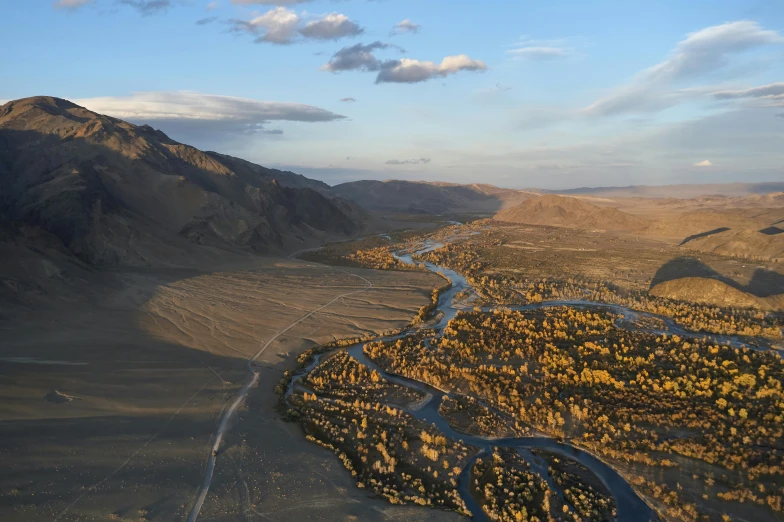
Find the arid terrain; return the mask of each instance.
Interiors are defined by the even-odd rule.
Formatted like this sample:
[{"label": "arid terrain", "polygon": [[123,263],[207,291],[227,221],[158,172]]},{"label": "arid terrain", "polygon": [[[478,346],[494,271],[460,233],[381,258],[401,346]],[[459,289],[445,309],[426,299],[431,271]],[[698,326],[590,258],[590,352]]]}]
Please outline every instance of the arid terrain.
[{"label": "arid terrain", "polygon": [[429,519],[433,513],[390,506],[355,489],[334,458],[307,442],[297,427],[280,420],[274,387],[302,350],[338,338],[381,332],[403,326],[427,300],[440,278],[429,274],[377,272],[362,270],[338,271],[295,260],[261,260],[252,267],[209,273],[186,271],[122,273],[120,290],[96,297],[95,305],[66,306],[20,314],[3,323],[2,398],[0,445],[3,463],[0,511],[2,520],[184,520],[203,479],[204,466],[220,414],[248,378],[247,360],[275,333],[343,293],[366,288],[366,282],[350,274],[358,274],[372,282],[374,287],[339,300],[275,340],[253,365],[261,375],[226,439],[202,516],[209,520],[238,520],[257,513],[259,519],[315,518],[329,520],[347,518]]},{"label": "arid terrain", "polygon": [[301,351],[336,339],[375,335],[407,325],[443,280],[435,275],[332,268],[290,258],[286,254],[320,245],[325,238],[337,239],[396,224],[375,222],[353,202],[320,193],[326,184],[178,144],[159,132],[93,113],[59,98],[38,97],[5,104],[0,110],[0,327],[2,331],[0,425],[0,517],[4,520],[187,520],[202,489],[211,448],[223,419],[254,373],[257,379],[229,422],[200,516],[210,520],[315,518],[320,519],[433,519],[434,513],[391,506],[355,489],[333,457],[308,443],[297,426],[282,421],[275,389],[285,370],[294,367]]},{"label": "arid terrain", "polygon": [[776,184],[688,187],[675,199],[670,186],[564,191],[502,189],[491,185],[398,181],[357,181],[335,186],[178,143],[159,131],[98,114],[61,99],[37,96],[0,106],[0,479],[0,519],[12,521],[458,520],[671,521],[782,520],[784,449],[782,442],[784,291],[784,197]]},{"label": "arid terrain", "polygon": [[[782,519],[780,406],[784,279],[780,259],[721,252],[686,255],[679,241],[640,232],[649,225],[571,198],[546,196],[500,212],[495,220],[482,220],[425,234],[410,233],[390,239],[404,242],[394,247],[376,239],[336,244],[307,255],[312,259],[333,264],[400,271],[427,270],[444,272],[454,287],[439,296],[436,317],[405,337],[394,336],[347,350],[361,364],[380,370],[379,379],[406,378],[400,383],[431,395],[424,405],[416,396],[402,410],[420,421],[434,422],[444,435],[444,449],[460,443],[478,448],[480,456],[466,467],[457,484],[469,511],[480,520],[550,519],[559,520],[742,520],[747,518]],[[330,432],[313,432],[316,442],[327,445],[353,464],[345,466],[390,491],[392,503],[417,501],[405,492],[411,475],[383,463],[421,467],[408,452],[411,434],[403,436],[404,447],[386,444],[381,455],[351,456],[354,445]],[[293,405],[307,421],[330,396],[302,390],[306,399]],[[449,488],[452,475],[434,477],[424,490],[433,502],[441,488]],[[319,427],[347,418],[345,410],[325,411]],[[398,250],[416,251],[408,265]],[[379,418],[375,436],[391,429]],[[527,223],[551,219],[560,227]],[[599,457],[612,472],[580,452]],[[600,228],[599,217],[619,225]],[[427,448],[430,434],[414,439]],[[374,400],[398,409],[382,397]]]}]

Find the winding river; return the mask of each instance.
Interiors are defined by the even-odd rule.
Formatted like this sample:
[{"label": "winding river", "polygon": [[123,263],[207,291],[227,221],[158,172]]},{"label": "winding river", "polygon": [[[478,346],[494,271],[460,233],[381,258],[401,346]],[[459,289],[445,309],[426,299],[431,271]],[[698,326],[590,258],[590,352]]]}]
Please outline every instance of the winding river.
[{"label": "winding river", "polygon": [[[406,411],[419,420],[436,426],[442,433],[451,438],[481,449],[467,464],[460,475],[458,490],[466,505],[473,514],[473,520],[490,521],[470,492],[470,471],[476,458],[492,453],[492,447],[516,448],[521,456],[531,464],[531,468],[551,484],[546,472],[547,466],[531,453],[531,449],[542,449],[574,459],[592,471],[602,482],[614,497],[617,508],[616,520],[620,522],[641,522],[658,519],[658,515],[648,504],[641,499],[621,475],[597,457],[566,442],[561,442],[546,436],[507,438],[495,438],[464,434],[455,430],[438,412],[444,396],[452,395],[421,382],[389,373],[378,366],[364,354],[365,342],[346,348],[349,354],[366,367],[377,370],[389,381],[428,394],[426,402]],[[746,340],[732,336],[709,335],[686,331],[669,318],[629,309],[620,305],[607,304],[578,300],[559,300],[528,305],[503,307],[510,310],[528,310],[551,306],[566,305],[584,308],[607,309],[622,315],[621,322],[634,321],[642,317],[656,318],[665,322],[667,330],[624,324],[624,328],[652,333],[707,338],[719,343],[755,349],[767,348],[751,345]],[[440,334],[452,318],[461,310],[452,304],[454,296],[472,287],[464,277],[452,270],[426,262],[418,262],[432,272],[441,274],[451,282],[451,288],[440,295],[437,307],[443,314],[433,328]],[[297,382],[319,364],[321,357],[317,357],[291,380],[287,393],[291,395],[297,386]],[[442,247],[442,243],[428,242],[415,254],[421,254]],[[394,255],[398,259],[407,264],[416,264],[411,253]],[[411,330],[401,334],[376,339],[382,341],[391,341],[412,334]],[[485,312],[493,308],[483,308]]]}]

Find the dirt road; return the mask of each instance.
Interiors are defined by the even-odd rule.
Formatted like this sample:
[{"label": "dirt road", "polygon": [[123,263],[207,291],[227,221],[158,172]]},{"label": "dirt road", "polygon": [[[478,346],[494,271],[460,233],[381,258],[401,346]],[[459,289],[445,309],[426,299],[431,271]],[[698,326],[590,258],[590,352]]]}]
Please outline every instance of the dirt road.
[{"label": "dirt road", "polygon": [[266,341],[255,355],[248,360],[248,367],[251,374],[248,382],[241,390],[223,416],[219,425],[214,442],[209,453],[204,481],[200,490],[196,501],[188,517],[187,522],[196,522],[200,513],[210,487],[223,436],[227,432],[230,421],[238,408],[242,404],[251,388],[258,382],[259,374],[253,367],[253,362],[261,356],[274,341],[302,322],[341,299],[345,297],[370,290],[374,285],[366,278],[338,268],[329,267],[360,279],[367,284],[364,288],[341,294],[322,306],[309,312],[280,331]]}]

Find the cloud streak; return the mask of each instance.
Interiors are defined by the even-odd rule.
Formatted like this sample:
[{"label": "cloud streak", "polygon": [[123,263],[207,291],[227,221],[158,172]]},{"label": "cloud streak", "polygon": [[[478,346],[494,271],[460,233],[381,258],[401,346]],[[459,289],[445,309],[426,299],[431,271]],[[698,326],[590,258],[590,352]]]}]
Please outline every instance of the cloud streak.
[{"label": "cloud streak", "polygon": [[[784,43],[784,38],[775,31],[763,29],[758,23],[751,21],[736,21],[706,28],[690,34],[678,44],[666,60],[639,73],[632,82],[615,90],[582,110],[583,115],[597,117],[639,112],[655,112],[673,106],[683,99],[673,87],[718,71],[726,66],[732,56],[763,46]],[[680,94],[689,93],[681,89]]]},{"label": "cloud streak", "polygon": [[388,160],[384,163],[387,165],[415,165],[428,164],[431,162],[431,158],[416,158],[414,159],[400,160],[394,159]]},{"label": "cloud streak", "polygon": [[96,112],[112,116],[138,124],[149,124],[161,129],[177,140],[207,150],[214,150],[218,147],[235,146],[253,137],[257,139],[281,139],[285,130],[278,128],[267,128],[273,122],[323,123],[342,120],[347,117],[318,107],[297,103],[257,100],[184,91],[170,92],[139,92],[126,96],[89,98],[72,100],[76,103]]},{"label": "cloud streak", "polygon": [[720,100],[745,100],[756,106],[767,107],[784,107],[784,82],[780,82],[751,88],[743,90],[729,90],[719,91],[712,93],[713,97]]},{"label": "cloud streak", "polygon": [[555,60],[564,58],[568,56],[569,52],[565,49],[559,47],[543,46],[529,46],[512,49],[506,52],[514,58],[540,61]]},{"label": "cloud streak", "polygon": [[750,97],[755,98],[760,97],[779,96],[784,95],[784,82],[779,82],[743,90],[727,91],[720,91],[713,93],[714,97],[721,99],[749,98]]},{"label": "cloud streak", "polygon": [[390,36],[402,35],[403,34],[410,33],[414,34],[418,33],[421,28],[419,24],[415,23],[408,19],[405,19],[395,25],[391,31]]},{"label": "cloud streak", "polygon": [[297,103],[255,100],[236,97],[204,94],[186,91],[173,92],[138,92],[128,96],[112,97],[99,97],[74,100],[74,102],[96,112],[134,121],[156,121],[165,120],[227,122],[243,125],[257,124],[275,120],[306,122],[328,122],[342,119],[346,117],[317,107]]},{"label": "cloud streak", "polygon": [[302,3],[307,3],[313,0],[232,0],[232,4],[239,5],[270,5],[281,6],[294,5]]},{"label": "cloud streak", "polygon": [[95,0],[57,0],[52,5],[56,8],[74,10],[78,9],[93,2]]},{"label": "cloud streak", "polygon": [[171,5],[171,0],[119,0],[119,3],[125,5],[132,7],[144,16],[150,16],[167,10]]},{"label": "cloud streak", "polygon": [[567,41],[563,39],[547,40],[539,40],[523,37],[509,49],[505,52],[514,60],[541,61],[547,61],[558,60],[566,58],[573,54],[573,49],[567,46]]}]

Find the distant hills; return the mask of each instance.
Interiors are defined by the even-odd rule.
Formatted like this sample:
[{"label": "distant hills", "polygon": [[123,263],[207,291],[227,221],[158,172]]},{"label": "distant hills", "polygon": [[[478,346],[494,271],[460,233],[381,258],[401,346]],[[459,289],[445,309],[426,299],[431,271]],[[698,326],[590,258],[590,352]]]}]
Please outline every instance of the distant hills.
[{"label": "distant hills", "polygon": [[[651,236],[673,238],[680,241],[679,246],[684,249],[738,257],[764,259],[784,259],[784,208],[727,208],[722,206],[712,210],[701,210],[678,213],[654,222],[639,233]],[[777,194],[763,197],[753,195],[749,198],[770,202],[778,198]],[[734,198],[736,204],[747,203],[748,198]]]},{"label": "distant hills", "polygon": [[675,211],[724,208],[767,208],[784,207],[784,182],[684,185],[581,188],[561,190],[531,189],[509,189],[486,184],[463,184],[440,182],[397,180],[359,180],[328,187],[324,184],[311,187],[324,193],[353,200],[367,210],[374,213],[423,214],[468,213],[487,214],[510,208],[532,198],[544,195],[572,196],[599,207],[616,207],[633,215],[638,215],[635,208],[639,199],[655,206],[654,215],[659,211]]},{"label": "distant hills", "polygon": [[221,259],[227,252],[277,254],[311,246],[326,240],[360,234],[380,214],[408,214],[435,215],[470,213],[507,222],[627,232],[678,241],[681,248],[727,255],[781,259],[784,255],[784,183],[755,183],[587,188],[559,191],[505,189],[486,184],[403,181],[356,181],[333,186],[287,171],[271,169],[216,152],[204,151],[176,142],[159,130],[95,113],[68,101],[51,97],[33,97],[0,105],[0,247],[18,259],[33,258],[43,249],[56,258],[71,256],[86,267],[124,265],[197,265],[200,258]]},{"label": "distant hills", "polygon": [[90,265],[136,265],[192,263],[195,255],[216,249],[269,253],[281,252],[320,238],[355,235],[362,229],[368,213],[349,200],[329,196],[329,186],[293,173],[268,169],[234,157],[199,150],[171,139],[162,132],[145,125],[139,126],[89,111],[66,100],[50,97],[36,97],[13,101],[0,106],[0,220],[17,241],[29,241],[41,229],[61,242],[65,250]]},{"label": "distant hills", "polygon": [[538,195],[532,192],[510,189],[504,189],[484,184],[474,184],[466,185],[438,182],[425,182],[394,180],[382,181],[364,180],[345,183],[332,187],[330,193],[355,201],[367,210],[382,213],[427,214],[459,213],[463,212],[480,213],[494,213],[500,209]]},{"label": "distant hills", "polygon": [[[661,215],[660,219],[651,219],[609,206],[618,200],[576,196],[546,195],[529,198],[518,205],[499,211],[493,218],[503,222],[625,232],[676,241],[681,249],[744,258],[778,260],[784,259],[784,193],[769,194],[729,198],[720,196],[693,199],[635,200],[637,205],[647,204],[645,215]],[[587,201],[601,201],[605,206],[595,205]],[[627,204],[621,208],[635,210],[633,205]],[[760,205],[772,205],[768,209]]]},{"label": "distant hills", "polygon": [[643,219],[610,207],[601,207],[588,203],[577,198],[554,195],[545,195],[531,198],[516,206],[505,209],[495,215],[494,219],[505,222],[540,225],[571,227],[587,229],[616,230],[638,230],[647,226],[649,222]]},{"label": "distant hills", "polygon": [[655,186],[637,185],[622,187],[586,187],[556,190],[532,189],[537,192],[567,195],[587,195],[601,197],[625,198],[630,197],[657,198],[693,198],[710,195],[733,197],[753,195],[763,195],[776,192],[784,192],[784,182],[763,182],[761,183],[734,183],[712,184],[680,184]]}]

